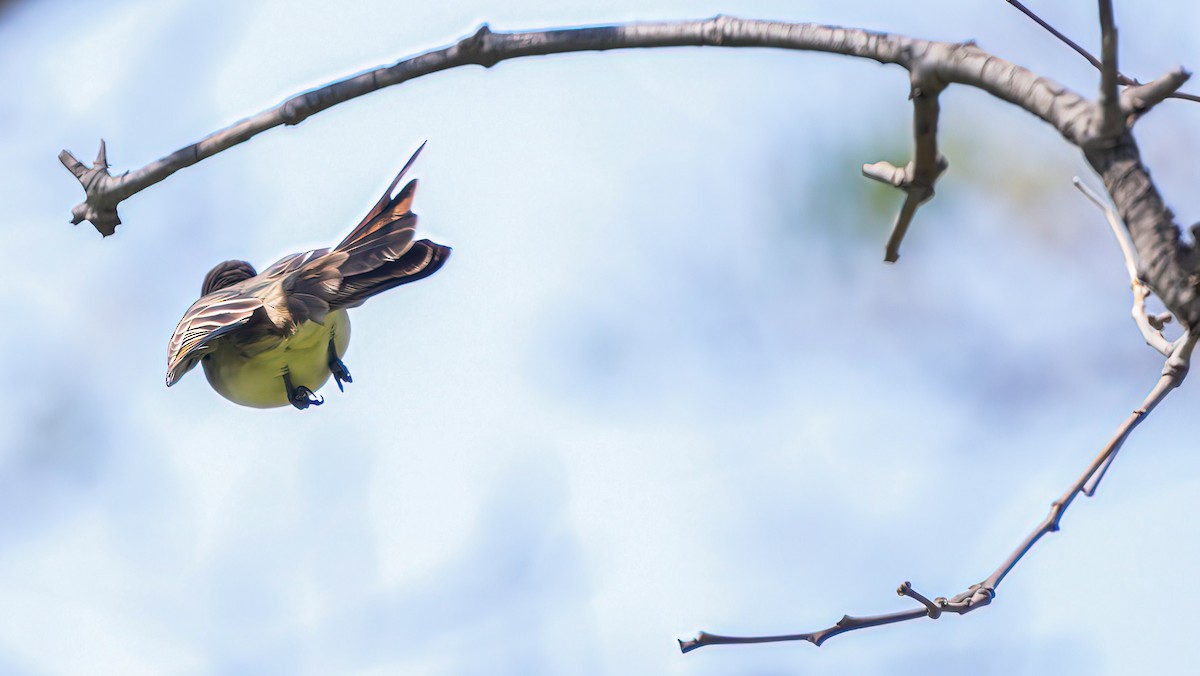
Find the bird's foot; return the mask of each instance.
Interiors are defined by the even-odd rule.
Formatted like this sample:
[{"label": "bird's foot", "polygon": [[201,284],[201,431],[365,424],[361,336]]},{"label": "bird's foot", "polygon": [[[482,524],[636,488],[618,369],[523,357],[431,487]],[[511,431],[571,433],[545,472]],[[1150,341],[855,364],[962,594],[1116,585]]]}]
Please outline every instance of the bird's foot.
[{"label": "bird's foot", "polygon": [[299,410],[303,410],[310,406],[318,406],[324,403],[323,398],[318,396],[311,390],[305,386],[297,386],[289,394],[289,400],[292,405]]},{"label": "bird's foot", "polygon": [[286,368],[282,375],[283,383],[286,389],[288,400],[294,407],[300,410],[304,410],[310,406],[318,406],[324,403],[323,398],[319,397],[309,388],[305,386],[293,386],[289,372]]},{"label": "bird's foot", "polygon": [[343,383],[353,383],[352,378],[348,369],[342,361],[335,357],[331,357],[329,365],[330,370],[340,391],[344,391]]}]

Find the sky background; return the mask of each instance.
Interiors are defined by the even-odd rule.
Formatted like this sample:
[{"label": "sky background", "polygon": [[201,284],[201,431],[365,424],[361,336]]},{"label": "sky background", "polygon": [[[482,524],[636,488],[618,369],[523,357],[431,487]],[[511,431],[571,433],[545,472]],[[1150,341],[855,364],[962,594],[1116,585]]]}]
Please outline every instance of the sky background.
[{"label": "sky background", "polygon": [[[1037,522],[1157,379],[1162,360],[1137,335],[1120,254],[1100,213],[1070,186],[1073,174],[1098,185],[1076,151],[1036,118],[974,90],[953,86],[942,95],[941,144],[951,166],[916,219],[896,266],[880,262],[901,194],[860,177],[862,162],[909,160],[911,112],[903,70],[831,55],[759,50],[680,49],[554,56],[444,72],[350,102],[206,160],[126,201],[115,237],[67,224],[82,190],[55,157],[65,147],[89,163],[103,136],[114,172],[133,169],[306,88],[461,38],[485,20],[498,30],[728,14],[845,25],[978,44],[1091,96],[1098,78],[1090,66],[1004,2],[532,2],[85,2],[24,0],[0,9],[0,206],[8,323],[0,338],[7,380],[0,401],[0,674],[904,674],[1185,673],[1195,654],[1200,464],[1194,441],[1200,385],[1188,381],[1134,435],[1094,499],[1081,499],[980,613],[856,632],[826,643],[707,648],[682,657],[674,641],[700,631],[739,634],[815,631],[840,618],[912,607],[893,592],[904,579],[929,596],[951,595],[986,576]],[[417,206],[423,234],[456,249],[436,277],[377,298],[353,313],[352,385],[309,411],[242,409],[218,397],[197,371],[168,391],[163,384],[167,339],[212,264],[234,257],[265,267],[285,253],[334,244],[358,220],[420,141]],[[1178,64],[1200,67],[1200,5],[1116,2],[1124,72],[1148,80]],[[1146,162],[1183,224],[1200,215],[1200,105],[1169,101],[1136,128]],[[1030,4],[1083,45],[1098,45],[1094,2]]]}]

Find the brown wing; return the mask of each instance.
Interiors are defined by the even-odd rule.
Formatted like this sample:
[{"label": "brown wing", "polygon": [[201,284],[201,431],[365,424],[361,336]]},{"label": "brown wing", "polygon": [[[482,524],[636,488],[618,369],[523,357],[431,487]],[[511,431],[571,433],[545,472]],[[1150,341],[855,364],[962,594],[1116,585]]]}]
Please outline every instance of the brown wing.
[{"label": "brown wing", "polygon": [[[325,315],[333,309],[357,307],[370,297],[397,286],[423,279],[440,269],[450,254],[450,248],[425,240],[412,242],[418,217],[409,212],[346,247],[298,256],[293,264],[281,266],[278,273],[283,276],[278,288],[291,320],[297,324],[307,321],[323,323]],[[263,294],[268,317],[280,304],[273,293]]]},{"label": "brown wing", "polygon": [[204,353],[208,351],[210,342],[232,330],[248,323],[256,311],[263,306],[262,300],[245,294],[241,290],[231,289],[218,291],[202,297],[189,308],[175,329],[169,344],[166,385],[171,386],[196,365]]}]

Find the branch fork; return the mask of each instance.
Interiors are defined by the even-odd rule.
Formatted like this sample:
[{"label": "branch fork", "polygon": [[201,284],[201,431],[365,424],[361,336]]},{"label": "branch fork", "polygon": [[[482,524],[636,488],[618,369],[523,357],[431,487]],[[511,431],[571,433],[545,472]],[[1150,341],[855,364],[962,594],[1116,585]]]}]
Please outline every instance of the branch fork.
[{"label": "branch fork", "polygon": [[1092,496],[1114,456],[1133,430],[1165,396],[1183,381],[1198,334],[1188,333],[1175,342],[1157,383],[1141,404],[1118,428],[1115,434],[1074,483],[1052,504],[1048,515],[1010,554],[1002,564],[983,581],[948,599],[941,597],[931,600],[914,590],[909,582],[903,582],[896,593],[914,600],[922,607],[905,611],[866,617],[843,616],[834,626],[814,632],[788,635],[736,637],[699,632],[695,639],[678,642],[684,653],[707,645],[797,641],[807,641],[819,647],[825,640],[849,631],[922,618],[937,619],[946,612],[963,615],[988,605],[994,600],[998,586],[1042,537],[1060,530],[1060,520],[1078,495]]},{"label": "branch fork", "polygon": [[109,172],[109,166],[106,155],[106,142],[101,138],[98,154],[90,169],[65,149],[59,155],[60,162],[78,179],[85,191],[86,200],[72,208],[72,224],[77,225],[86,220],[91,222],[104,237],[114,234],[116,226],[121,223],[115,207],[125,196],[118,197],[119,192],[113,186],[123,177],[113,177]]},{"label": "branch fork", "polygon": [[938,97],[947,84],[936,76],[937,65],[932,59],[920,58],[911,65],[911,88],[909,97],[913,102],[914,159],[901,169],[885,161],[862,165],[862,172],[865,177],[890,185],[904,191],[906,195],[886,247],[885,261],[891,263],[898,261],[900,245],[919,206],[934,196],[935,183],[948,166],[948,160],[937,151],[937,125],[940,111]]},{"label": "branch fork", "polygon": [[1010,554],[1002,564],[983,581],[948,599],[939,597],[932,600],[915,590],[907,580],[895,592],[916,601],[921,608],[867,617],[845,616],[831,627],[811,633],[771,636],[735,637],[700,632],[695,639],[678,642],[684,653],[708,645],[792,641],[803,640],[818,646],[830,638],[849,631],[922,618],[939,619],[944,613],[965,614],[988,605],[995,599],[997,587],[1044,535],[1059,531],[1062,518],[1077,496],[1091,497],[1119,451],[1135,427],[1172,391],[1182,383],[1188,372],[1192,354],[1200,333],[1189,331],[1173,342],[1162,336],[1161,329],[1171,318],[1170,314],[1151,316],[1145,310],[1144,302],[1150,291],[1138,274],[1136,252],[1116,211],[1076,176],[1074,185],[1102,210],[1120,246],[1134,294],[1133,316],[1147,343],[1167,357],[1158,381],[1142,402],[1119,427],[1106,445],[1070,487],[1052,503],[1048,515]]},{"label": "branch fork", "polygon": [[1126,117],[1135,120],[1163,101],[1172,96],[1190,79],[1191,73],[1182,67],[1177,68],[1146,84],[1136,83],[1122,91],[1120,95],[1120,105],[1121,111]]}]

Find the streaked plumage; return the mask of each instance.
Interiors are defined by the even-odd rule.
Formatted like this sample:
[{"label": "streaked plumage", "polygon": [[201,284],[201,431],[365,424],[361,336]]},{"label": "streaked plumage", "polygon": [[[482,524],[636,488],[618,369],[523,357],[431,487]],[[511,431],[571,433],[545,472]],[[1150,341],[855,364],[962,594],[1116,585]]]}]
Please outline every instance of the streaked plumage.
[{"label": "streaked plumage", "polygon": [[225,261],[212,269],[205,278],[201,298],[188,309],[170,340],[166,383],[170,387],[198,363],[202,363],[209,382],[222,396],[242,405],[265,408],[290,404],[302,409],[322,402],[314,394],[333,374],[340,390],[351,379],[341,359],[349,342],[350,330],[346,309],[359,306],[368,298],[396,286],[423,279],[439,270],[451,249],[428,240],[413,241],[418,217],[410,211],[418,181],[412,179],[394,198],[390,195],[420,153],[420,147],[366,216],[336,247],[288,255],[259,274],[245,261]]}]

